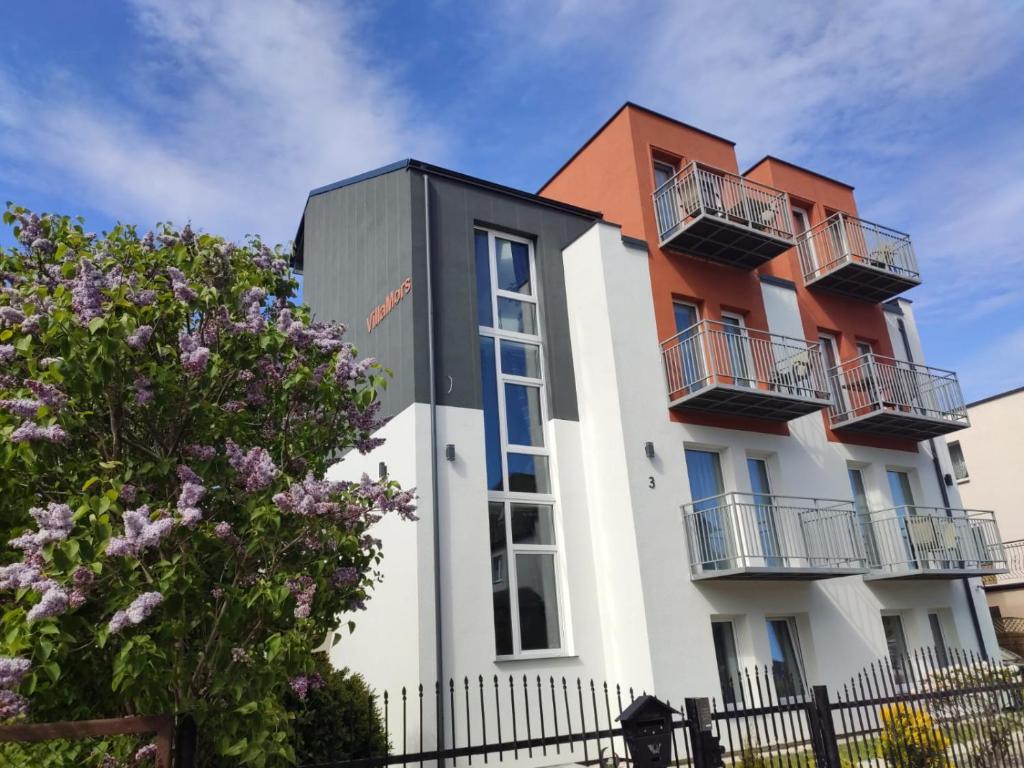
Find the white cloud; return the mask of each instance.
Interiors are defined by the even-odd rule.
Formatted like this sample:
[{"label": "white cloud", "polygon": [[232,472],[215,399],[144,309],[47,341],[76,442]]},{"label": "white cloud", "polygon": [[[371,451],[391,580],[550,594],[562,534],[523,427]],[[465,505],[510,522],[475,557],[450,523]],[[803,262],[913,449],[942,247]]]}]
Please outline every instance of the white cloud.
[{"label": "white cloud", "polygon": [[126,74],[130,103],[107,96],[93,84],[74,82],[54,73],[40,92],[0,87],[7,108],[0,110],[0,135],[12,156],[9,171],[32,164],[34,181],[43,189],[62,190],[64,198],[88,200],[90,206],[142,224],[158,219],[192,220],[203,227],[236,236],[255,231],[280,242],[293,236],[308,189],[416,153],[437,156],[443,146],[438,133],[414,114],[414,106],[400,96],[390,74],[370,59],[348,7],[287,0],[229,0],[225,2],[133,0],[132,5],[148,57],[135,73]]}]

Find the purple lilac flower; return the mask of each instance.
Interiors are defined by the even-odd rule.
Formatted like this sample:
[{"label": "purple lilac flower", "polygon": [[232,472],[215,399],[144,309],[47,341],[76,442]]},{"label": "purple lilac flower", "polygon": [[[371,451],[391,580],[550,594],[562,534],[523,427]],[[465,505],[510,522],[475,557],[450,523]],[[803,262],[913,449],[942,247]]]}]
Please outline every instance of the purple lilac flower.
[{"label": "purple lilac flower", "polygon": [[354,586],[360,582],[360,575],[358,569],[354,567],[340,567],[334,571],[331,577],[331,583],[336,588],[342,589]]},{"label": "purple lilac flower", "polygon": [[246,403],[238,400],[232,400],[224,403],[220,406],[223,411],[230,413],[238,413],[246,409]]},{"label": "purple lilac flower", "polygon": [[187,244],[191,244],[195,238],[194,233],[190,225],[186,224],[183,228],[180,233],[180,239],[182,243]]},{"label": "purple lilac flower", "polygon": [[105,286],[105,279],[101,271],[88,260],[83,260],[79,265],[76,276],[72,281],[72,308],[77,318],[81,324],[86,325],[93,319],[101,315],[103,299],[102,290]]},{"label": "purple lilac flower", "polygon": [[25,398],[12,399],[0,400],[0,410],[5,410],[24,419],[30,419],[35,417],[38,411],[44,405],[40,400]]},{"label": "purple lilac flower", "polygon": [[27,621],[31,622],[60,615],[68,609],[68,593],[61,588],[54,586],[47,590],[39,601],[28,613],[26,617]]},{"label": "purple lilac flower", "polygon": [[31,335],[35,333],[39,330],[40,324],[39,326],[40,319],[38,315],[33,315],[26,318],[20,325],[20,329],[23,333]]},{"label": "purple lilac flower", "polygon": [[226,443],[226,450],[230,464],[243,478],[243,482],[247,491],[254,492],[267,487],[277,475],[279,471],[274,464],[268,451],[260,447],[254,447],[245,453],[229,438]]},{"label": "purple lilac flower", "polygon": [[146,250],[153,250],[155,240],[153,231],[147,231],[141,240],[141,246]]},{"label": "purple lilac flower", "polygon": [[126,482],[119,491],[119,498],[127,503],[134,503],[137,495],[137,489],[135,485]]},{"label": "purple lilac flower", "polygon": [[31,669],[31,662],[27,659],[3,656],[0,656],[0,689],[14,689],[19,685],[24,677]]},{"label": "purple lilac flower", "polygon": [[25,383],[26,387],[41,401],[53,410],[56,411],[62,408],[66,403],[68,399],[67,395],[54,385],[47,384],[38,380],[28,379]]},{"label": "purple lilac flower", "polygon": [[17,217],[21,226],[18,236],[19,241],[25,245],[29,245],[41,236],[40,219],[36,213],[29,214],[19,214]]},{"label": "purple lilac flower", "polygon": [[129,606],[126,610],[116,612],[107,627],[111,634],[116,634],[129,625],[138,625],[151,615],[154,609],[163,601],[164,597],[160,592],[152,591],[138,596]]},{"label": "purple lilac flower", "polygon": [[274,503],[283,511],[299,514],[305,516],[320,516],[336,514],[340,511],[340,504],[330,498],[332,494],[336,494],[341,487],[339,484],[328,481],[317,481],[312,474],[308,474],[302,482],[293,484],[286,492],[275,494],[273,498]]},{"label": "purple lilac flower", "polygon": [[6,590],[13,589],[21,589],[29,587],[40,579],[41,573],[39,567],[22,562],[0,566],[0,589]]},{"label": "purple lilac flower", "polygon": [[0,321],[3,325],[12,326],[19,325],[24,321],[25,316],[21,311],[9,306],[0,307]]},{"label": "purple lilac flower", "polygon": [[224,591],[222,587],[216,586],[210,590],[211,596],[216,599],[220,599],[224,595]]},{"label": "purple lilac flower", "polygon": [[151,388],[152,383],[150,379],[140,374],[133,380],[133,387],[135,391],[135,401],[140,406],[144,406],[153,400],[154,394]]},{"label": "purple lilac flower", "polygon": [[52,254],[57,249],[53,242],[46,238],[38,238],[31,243],[31,247],[35,250],[47,255]]},{"label": "purple lilac flower", "polygon": [[185,445],[184,453],[190,457],[201,460],[209,461],[214,459],[217,454],[216,450],[213,446],[196,444]]},{"label": "purple lilac flower", "polygon": [[162,517],[155,520],[150,520],[150,511],[148,505],[143,505],[137,509],[126,511],[123,516],[124,530],[124,536],[112,537],[108,543],[106,553],[111,556],[125,556],[130,555],[137,556],[145,550],[157,546],[173,526],[173,519]]},{"label": "purple lilac flower", "polygon": [[174,267],[168,267],[167,272],[170,278],[174,295],[179,301],[187,303],[193,301],[198,295],[190,288],[186,276],[178,269]]},{"label": "purple lilac flower", "polygon": [[217,251],[219,256],[224,257],[228,257],[236,250],[236,246],[230,242],[225,242],[217,246]]},{"label": "purple lilac flower", "polygon": [[48,369],[52,366],[63,362],[63,357],[44,357],[39,360],[39,367],[43,369]]},{"label": "purple lilac flower", "polygon": [[236,537],[235,536],[231,524],[225,521],[221,521],[215,526],[214,531],[216,537],[222,540],[230,540]]},{"label": "purple lilac flower", "polygon": [[156,294],[155,290],[145,289],[134,293],[131,297],[132,302],[139,306],[150,306],[156,301]]},{"label": "purple lilac flower", "polygon": [[289,684],[296,696],[301,700],[306,700],[309,690],[314,690],[323,686],[323,678],[318,674],[311,675],[298,675],[289,679]]},{"label": "purple lilac flower", "polygon": [[67,438],[67,433],[58,425],[51,425],[46,427],[42,427],[31,422],[26,421],[13,432],[10,437],[11,442],[16,443],[31,441],[42,441],[54,443],[63,443]]},{"label": "purple lilac flower", "polygon": [[277,325],[280,332],[284,334],[293,345],[300,349],[307,347],[313,340],[313,336],[302,322],[293,318],[291,311],[288,309],[284,309],[278,314]]},{"label": "purple lilac flower", "polygon": [[165,233],[158,236],[157,239],[166,247],[172,247],[178,243],[178,238],[173,235]]},{"label": "purple lilac flower", "polygon": [[127,343],[130,348],[137,351],[144,349],[152,336],[154,328],[149,325],[142,325],[127,337]]},{"label": "purple lilac flower", "polygon": [[297,618],[308,618],[311,612],[312,603],[316,590],[316,583],[308,576],[303,575],[294,579],[290,579],[285,583],[291,593],[296,599],[296,607],[293,615]]},{"label": "purple lilac flower", "polygon": [[72,529],[72,511],[67,505],[50,502],[46,508],[30,508],[30,513],[39,525],[39,531],[29,531],[16,538],[9,541],[10,546],[29,553],[36,552],[47,543],[66,539]]},{"label": "purple lilac flower", "polygon": [[231,650],[232,661],[236,663],[246,665],[251,663],[251,656],[249,652],[244,649],[239,647],[236,647]]},{"label": "purple lilac flower", "polygon": [[204,371],[208,363],[211,351],[205,346],[200,346],[194,337],[183,332],[179,335],[179,345],[181,362],[187,376],[197,376]]},{"label": "purple lilac flower", "polygon": [[28,703],[24,696],[9,690],[0,690],[0,721],[7,720],[27,712],[28,708]]},{"label": "purple lilac flower", "polygon": [[10,344],[0,344],[0,364],[5,364],[13,360],[16,354],[14,346]]},{"label": "purple lilac flower", "polygon": [[157,747],[155,743],[150,743],[139,748],[134,754],[132,759],[134,764],[136,765],[154,760],[157,754]]}]

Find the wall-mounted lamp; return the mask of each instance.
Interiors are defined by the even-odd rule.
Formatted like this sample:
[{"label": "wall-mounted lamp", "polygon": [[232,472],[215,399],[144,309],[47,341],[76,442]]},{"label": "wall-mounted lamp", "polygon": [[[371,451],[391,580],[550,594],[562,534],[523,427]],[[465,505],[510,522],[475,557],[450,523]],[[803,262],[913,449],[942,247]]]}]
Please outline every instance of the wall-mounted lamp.
[{"label": "wall-mounted lamp", "polygon": [[945,485],[950,487],[954,485],[954,479],[952,475],[947,472],[944,476]]},{"label": "wall-mounted lamp", "polygon": [[446,444],[445,449],[445,457],[447,461],[454,461],[456,457],[455,448],[454,444]]},{"label": "wall-mounted lamp", "polygon": [[654,443],[649,441],[644,443],[644,451],[647,458],[653,459],[655,455]]},{"label": "wall-mounted lamp", "polygon": [[381,461],[378,466],[378,473],[380,479],[384,479],[388,476],[388,471],[387,466],[385,462]]}]

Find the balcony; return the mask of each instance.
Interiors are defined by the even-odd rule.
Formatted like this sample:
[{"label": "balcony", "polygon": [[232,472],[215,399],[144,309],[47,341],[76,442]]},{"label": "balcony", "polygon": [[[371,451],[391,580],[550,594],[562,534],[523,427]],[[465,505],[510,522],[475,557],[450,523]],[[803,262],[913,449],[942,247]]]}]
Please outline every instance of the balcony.
[{"label": "balcony", "polygon": [[915,255],[908,235],[841,213],[837,213],[797,238],[798,255],[805,285],[877,303],[889,299],[921,282]]},{"label": "balcony", "polygon": [[1005,541],[1002,546],[1005,557],[1006,571],[1001,573],[985,575],[983,583],[986,588],[1024,587],[1024,540]]},{"label": "balcony", "polygon": [[795,243],[788,197],[785,192],[748,180],[740,176],[693,162],[685,166],[652,194],[661,246],[737,268],[751,270],[792,247]]},{"label": "balcony", "polygon": [[670,403],[670,407],[694,411],[715,412],[779,421],[787,421],[831,405],[828,382],[818,343],[714,321],[701,321],[662,343],[662,354]]},{"label": "balcony", "polygon": [[830,371],[833,404],[830,413],[831,426],[833,430],[906,438],[920,441],[967,427],[969,422],[963,396],[955,373],[882,356],[868,354],[841,363]]},{"label": "balcony", "polygon": [[852,502],[730,492],[684,505],[683,512],[692,580],[723,579],[813,580],[866,573],[867,569],[862,540]]},{"label": "balcony", "polygon": [[870,513],[865,521],[865,546],[871,570],[866,579],[948,579],[969,576],[988,576],[1007,572],[1006,553],[992,512],[915,506],[907,506]]}]

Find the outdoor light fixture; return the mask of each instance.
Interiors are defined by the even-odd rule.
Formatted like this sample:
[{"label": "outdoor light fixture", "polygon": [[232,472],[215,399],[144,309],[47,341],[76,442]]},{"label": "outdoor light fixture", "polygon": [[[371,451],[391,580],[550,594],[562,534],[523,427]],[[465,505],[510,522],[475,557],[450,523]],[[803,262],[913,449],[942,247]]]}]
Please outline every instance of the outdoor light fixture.
[{"label": "outdoor light fixture", "polygon": [[383,479],[387,477],[388,471],[387,466],[385,462],[381,461],[378,466],[378,474],[380,479]]},{"label": "outdoor light fixture", "polygon": [[647,458],[652,459],[654,458],[655,454],[654,446],[653,442],[648,441],[644,443],[644,451]]},{"label": "outdoor light fixture", "polygon": [[455,452],[455,448],[454,444],[446,444],[445,449],[445,456],[446,460],[450,461],[454,461],[456,456]]}]

